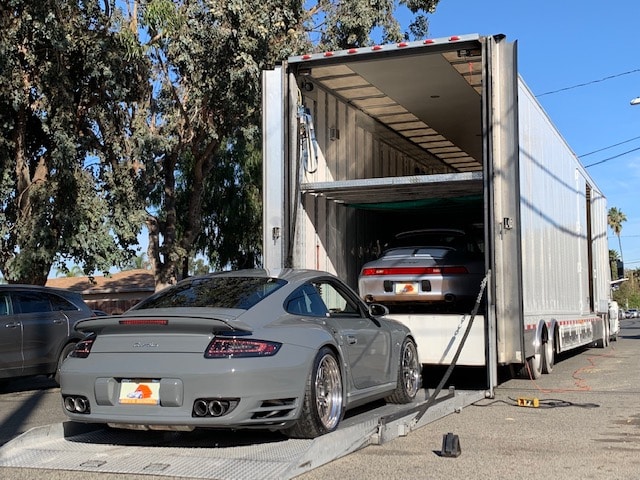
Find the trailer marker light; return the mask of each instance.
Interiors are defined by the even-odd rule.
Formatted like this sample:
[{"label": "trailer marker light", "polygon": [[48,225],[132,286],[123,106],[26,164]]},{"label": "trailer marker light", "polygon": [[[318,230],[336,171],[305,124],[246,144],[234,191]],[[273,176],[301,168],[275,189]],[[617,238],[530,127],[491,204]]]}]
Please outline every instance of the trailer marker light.
[{"label": "trailer marker light", "polygon": [[309,54],[302,55],[302,60],[308,60],[312,58],[313,57]]},{"label": "trailer marker light", "polygon": [[422,43],[427,44],[431,44],[435,43],[435,40],[431,39],[427,39]]},{"label": "trailer marker light", "polygon": [[357,53],[357,49],[356,48],[352,48],[348,50],[347,53],[351,54],[356,53]]},{"label": "trailer marker light", "polygon": [[399,49],[400,48],[407,47],[409,45],[408,42],[402,42],[398,44]]},{"label": "trailer marker light", "polygon": [[324,54],[325,57],[330,57],[334,55],[334,52],[330,51],[326,52]]},{"label": "trailer marker light", "polygon": [[458,36],[451,36],[449,39],[449,41],[456,41],[460,40],[460,37]]},{"label": "trailer marker light", "polygon": [[372,50],[375,51],[381,50],[383,47],[379,45],[376,45],[372,47]]}]

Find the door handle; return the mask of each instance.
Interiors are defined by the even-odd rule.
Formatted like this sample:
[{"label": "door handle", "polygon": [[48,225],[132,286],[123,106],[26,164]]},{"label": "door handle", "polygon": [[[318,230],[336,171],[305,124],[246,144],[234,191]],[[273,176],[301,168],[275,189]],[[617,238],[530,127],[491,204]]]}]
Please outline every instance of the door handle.
[{"label": "door handle", "polygon": [[5,324],[5,328],[16,328],[20,326],[21,325],[20,322],[13,322]]},{"label": "door handle", "polygon": [[349,345],[353,345],[357,344],[357,339],[355,336],[351,335],[347,335],[347,342]]}]

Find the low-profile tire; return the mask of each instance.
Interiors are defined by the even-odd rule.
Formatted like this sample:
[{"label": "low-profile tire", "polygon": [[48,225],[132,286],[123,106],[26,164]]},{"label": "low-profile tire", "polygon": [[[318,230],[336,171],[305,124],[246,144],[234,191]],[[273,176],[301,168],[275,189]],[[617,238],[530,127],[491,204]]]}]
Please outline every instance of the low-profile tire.
[{"label": "low-profile tire", "polygon": [[397,377],[397,385],[395,390],[390,396],[386,398],[387,402],[399,404],[410,403],[415,399],[417,393],[421,386],[421,374],[422,366],[419,361],[415,342],[411,338],[406,338],[403,343],[399,358],[398,372]]},{"label": "low-profile tire", "polygon": [[304,398],[300,417],[295,425],[284,431],[285,435],[294,438],[314,438],[332,431],[337,428],[344,415],[344,404],[342,374],[338,360],[333,351],[327,347],[323,347],[317,354],[314,360],[313,365],[306,384]]},{"label": "low-profile tire", "polygon": [[541,352],[542,356],[542,373],[547,374],[552,373],[555,362],[555,336],[553,331],[548,336],[547,341],[543,343]]},{"label": "low-profile tire", "polygon": [[65,346],[60,355],[57,363],[56,370],[53,377],[55,382],[59,387],[60,384],[60,372],[62,364],[69,354],[73,351],[75,347],[75,343],[71,343],[66,345]]}]

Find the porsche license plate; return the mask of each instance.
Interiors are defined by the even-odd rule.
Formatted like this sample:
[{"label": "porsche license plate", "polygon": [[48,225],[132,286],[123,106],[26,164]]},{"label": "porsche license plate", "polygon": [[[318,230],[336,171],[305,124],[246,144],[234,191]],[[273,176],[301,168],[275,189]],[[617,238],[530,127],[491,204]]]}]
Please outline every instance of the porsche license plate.
[{"label": "porsche license plate", "polygon": [[394,293],[401,295],[407,295],[418,294],[418,282],[397,282],[394,286]]},{"label": "porsche license plate", "polygon": [[119,404],[159,405],[159,396],[160,380],[138,380],[122,379],[120,387]]}]

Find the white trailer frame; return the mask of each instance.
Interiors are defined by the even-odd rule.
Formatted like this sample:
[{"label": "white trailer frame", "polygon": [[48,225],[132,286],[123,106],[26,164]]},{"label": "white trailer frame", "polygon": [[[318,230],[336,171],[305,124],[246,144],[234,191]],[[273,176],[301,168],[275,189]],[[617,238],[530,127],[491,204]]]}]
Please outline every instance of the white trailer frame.
[{"label": "white trailer frame", "polygon": [[[607,321],[610,290],[605,198],[517,73],[516,45],[501,36],[466,35],[425,41],[292,57],[282,65],[264,73],[264,267],[277,268],[285,266],[324,269],[342,277],[354,286],[365,257],[377,248],[375,216],[359,209],[364,205],[383,202],[413,201],[440,196],[479,195],[483,206],[487,269],[491,270],[486,316],[477,316],[458,362],[462,365],[486,365],[489,389],[497,384],[498,366],[527,366],[535,372],[552,369],[554,353],[598,342],[605,346],[614,332]],[[417,339],[423,363],[449,363],[469,322],[469,315],[393,315],[411,327]]]}]

